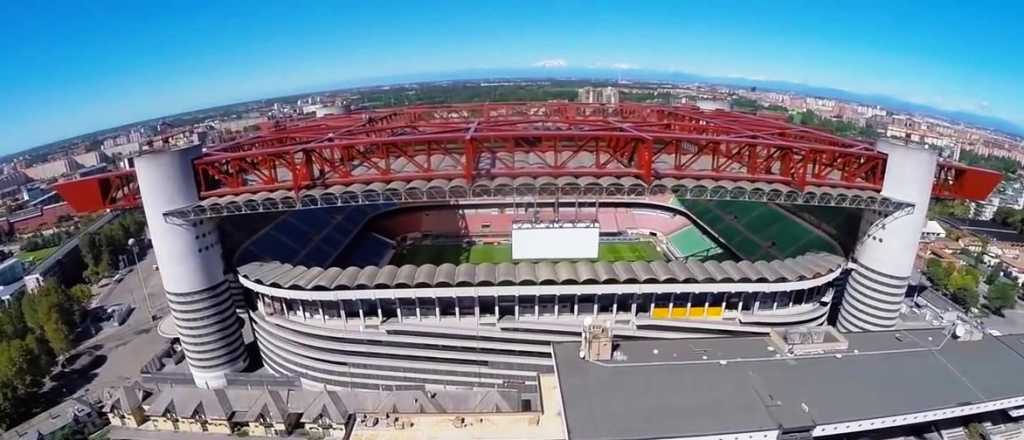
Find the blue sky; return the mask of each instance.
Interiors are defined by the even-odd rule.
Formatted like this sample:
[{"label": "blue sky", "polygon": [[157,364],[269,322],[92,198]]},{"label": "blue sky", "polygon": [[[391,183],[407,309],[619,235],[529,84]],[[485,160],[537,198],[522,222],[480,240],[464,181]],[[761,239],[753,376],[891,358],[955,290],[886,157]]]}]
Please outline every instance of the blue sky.
[{"label": "blue sky", "polygon": [[147,118],[257,98],[321,89],[367,78],[468,69],[527,67],[546,60],[572,67],[637,68],[796,82],[890,96],[941,108],[997,116],[1024,126],[1024,3],[820,1],[811,2],[665,1],[637,2],[375,2],[276,2],[186,1],[132,3],[111,1],[49,2],[0,2],[0,102],[0,152],[6,153],[79,134]]}]

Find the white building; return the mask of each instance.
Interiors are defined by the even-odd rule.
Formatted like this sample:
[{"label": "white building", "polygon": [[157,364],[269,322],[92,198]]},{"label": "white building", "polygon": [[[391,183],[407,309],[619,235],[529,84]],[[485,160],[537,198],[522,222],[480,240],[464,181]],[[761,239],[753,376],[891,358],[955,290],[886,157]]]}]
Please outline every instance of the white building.
[{"label": "white building", "polygon": [[990,197],[983,202],[975,202],[971,203],[971,217],[978,220],[991,220],[994,216],[996,211],[1000,205],[1000,196],[993,193]]},{"label": "white building", "polygon": [[585,103],[602,103],[615,104],[620,103],[619,90],[613,87],[595,88],[597,87],[584,87],[578,90],[578,102]]},{"label": "white building", "polygon": [[946,236],[946,232],[937,221],[929,220],[922,231],[921,240],[922,241],[928,242],[947,237]]},{"label": "white building", "polygon": [[72,173],[81,167],[74,159],[65,157],[51,161],[41,163],[22,169],[24,173],[33,179],[38,180],[45,180],[58,177]]}]

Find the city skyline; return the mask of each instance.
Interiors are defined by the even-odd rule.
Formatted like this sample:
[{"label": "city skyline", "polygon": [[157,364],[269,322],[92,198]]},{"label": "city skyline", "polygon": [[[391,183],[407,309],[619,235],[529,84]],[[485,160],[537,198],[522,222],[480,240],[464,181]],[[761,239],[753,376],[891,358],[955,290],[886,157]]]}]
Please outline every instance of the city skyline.
[{"label": "city skyline", "polygon": [[[702,6],[698,12],[691,5],[653,4],[641,10],[624,11],[609,4],[537,3],[511,10],[501,4],[479,9],[455,3],[430,6],[410,4],[385,11],[364,9],[365,5],[306,5],[302,10],[272,5],[164,5],[159,8],[75,5],[42,10],[23,5],[5,5],[5,15],[20,18],[2,32],[6,67],[0,77],[7,89],[0,101],[0,114],[10,121],[0,132],[0,152],[7,153],[125,123],[214,106],[349,85],[367,85],[375,79],[407,75],[427,77],[445,72],[479,69],[540,69],[554,76],[573,70],[620,71],[624,78],[641,71],[680,72],[713,77],[789,82],[885,96],[947,110],[973,113],[1024,124],[1021,91],[1011,83],[1022,64],[1013,45],[1018,6],[981,8],[956,5],[886,5],[891,14],[871,14],[871,5],[838,4],[826,11],[809,11],[803,3],[765,6],[755,4]],[[50,34],[35,31],[51,21],[63,24]],[[509,17],[517,17],[516,26],[508,26]]]}]

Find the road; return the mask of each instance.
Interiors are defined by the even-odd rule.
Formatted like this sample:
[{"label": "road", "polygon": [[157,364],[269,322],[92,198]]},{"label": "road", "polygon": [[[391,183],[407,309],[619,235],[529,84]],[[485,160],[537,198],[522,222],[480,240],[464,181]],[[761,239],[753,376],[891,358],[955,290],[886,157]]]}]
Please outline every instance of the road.
[{"label": "road", "polygon": [[[93,337],[80,343],[75,350],[93,350],[103,362],[98,368],[83,372],[78,371],[54,376],[60,382],[45,393],[46,397],[61,400],[71,395],[80,393],[92,397],[97,397],[107,387],[124,383],[129,380],[139,379],[139,369],[165,345],[165,340],[155,332],[161,317],[168,315],[166,298],[158,272],[153,271],[152,267],[156,259],[150,251],[141,261],[138,269],[133,267],[123,280],[102,290],[92,301],[93,307],[108,307],[120,304],[131,304],[135,309],[125,323],[120,328],[109,321],[102,323],[102,329]],[[141,285],[139,275],[135,270],[140,270],[156,317],[151,322],[146,312],[146,302]]]},{"label": "road", "polygon": [[986,328],[998,331],[1003,334],[1013,334],[1024,333],[1024,303],[1018,299],[1017,303],[1014,309],[1004,310],[1002,312],[1003,316],[992,314],[983,318],[982,321]]}]

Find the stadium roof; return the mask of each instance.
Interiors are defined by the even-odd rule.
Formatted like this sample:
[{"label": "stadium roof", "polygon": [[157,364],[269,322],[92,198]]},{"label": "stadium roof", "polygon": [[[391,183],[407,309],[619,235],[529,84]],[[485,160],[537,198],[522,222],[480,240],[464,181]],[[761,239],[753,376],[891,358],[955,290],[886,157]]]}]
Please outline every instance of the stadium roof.
[{"label": "stadium roof", "polygon": [[463,178],[363,183],[340,185],[296,191],[288,190],[268,191],[206,198],[194,204],[167,212],[166,216],[179,219],[186,219],[258,212],[287,210],[390,201],[441,201],[454,199],[479,198],[487,199],[532,196],[553,197],[557,194],[564,197],[634,198],[671,192],[681,198],[764,201],[779,203],[836,206],[892,211],[903,207],[906,203],[888,198],[875,191],[810,185],[802,190],[778,183],[700,179],[687,179],[666,178],[656,179],[649,185],[634,177],[552,176],[532,177],[516,177],[479,178],[470,184]]},{"label": "stadium roof", "polygon": [[795,357],[775,354],[768,337],[726,338],[617,342],[617,354],[611,361],[591,362],[579,358],[579,343],[557,343],[553,348],[569,435],[573,439],[614,439],[663,438],[809,428],[819,425],[901,415],[991,401],[1024,395],[1024,383],[1018,379],[1024,368],[1024,339],[1021,335],[986,337],[979,341],[946,340],[945,333],[936,329],[845,334],[850,348],[825,355]]},{"label": "stadium roof", "polygon": [[240,275],[253,282],[274,287],[300,289],[362,289],[385,288],[440,287],[489,285],[581,284],[683,282],[717,282],[796,281],[822,276],[841,268],[845,261],[842,257],[823,253],[810,253],[799,257],[772,261],[725,261],[619,262],[527,262],[494,264],[486,263],[479,264],[465,263],[457,266],[450,263],[439,265],[369,266],[365,267],[331,268],[296,266],[279,262],[256,262],[247,264],[237,269]]}]

